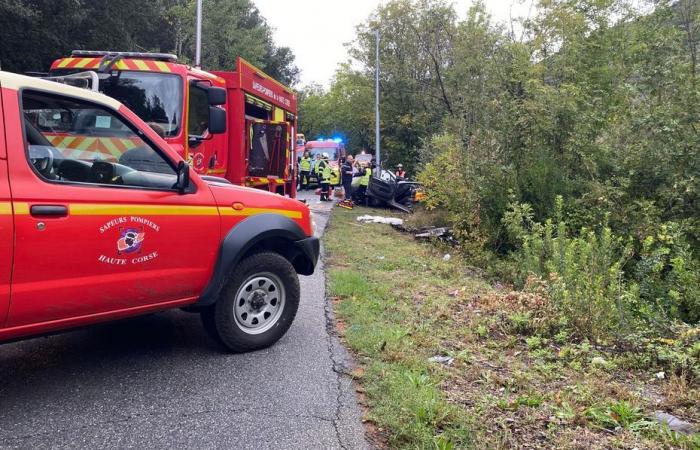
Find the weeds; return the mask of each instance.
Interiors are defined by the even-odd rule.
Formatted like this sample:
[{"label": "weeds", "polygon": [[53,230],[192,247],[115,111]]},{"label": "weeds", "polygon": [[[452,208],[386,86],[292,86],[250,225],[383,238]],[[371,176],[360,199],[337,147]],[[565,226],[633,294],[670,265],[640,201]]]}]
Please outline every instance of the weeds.
[{"label": "weeds", "polygon": [[[346,238],[355,232],[354,217],[361,212],[336,211],[325,241],[328,256],[330,294],[338,299],[336,313],[343,322],[343,337],[364,366],[363,376],[357,379],[365,392],[368,408],[367,419],[381,429],[382,441],[391,448],[510,448],[528,446],[547,448],[571,447],[588,448],[696,448],[697,436],[680,436],[662,428],[650,419],[657,408],[694,422],[700,422],[697,376],[700,330],[685,325],[674,328],[664,340],[640,333],[631,344],[612,340],[607,324],[588,337],[584,334],[585,327],[572,323],[552,293],[549,277],[526,276],[523,291],[494,290],[484,281],[469,275],[458,257],[446,263],[432,246],[420,244],[386,226],[368,224],[362,234],[372,233],[371,256],[362,238],[353,243]],[[449,355],[455,359],[450,366],[427,362],[434,355]],[[654,375],[661,371],[666,375],[662,380]]]}]

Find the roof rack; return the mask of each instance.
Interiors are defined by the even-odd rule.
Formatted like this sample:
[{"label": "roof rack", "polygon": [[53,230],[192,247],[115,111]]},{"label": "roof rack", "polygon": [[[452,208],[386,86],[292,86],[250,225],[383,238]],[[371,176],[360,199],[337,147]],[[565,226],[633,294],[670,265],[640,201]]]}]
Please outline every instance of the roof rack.
[{"label": "roof rack", "polygon": [[97,73],[93,71],[85,71],[77,73],[63,76],[41,77],[41,78],[46,80],[90,90],[94,92],[99,92],[99,79]]},{"label": "roof rack", "polygon": [[72,57],[102,57],[106,56],[113,57],[146,59],[160,61],[170,62],[172,63],[177,62],[177,56],[173,54],[161,53],[137,52],[127,52],[105,51],[74,50],[70,53]]}]

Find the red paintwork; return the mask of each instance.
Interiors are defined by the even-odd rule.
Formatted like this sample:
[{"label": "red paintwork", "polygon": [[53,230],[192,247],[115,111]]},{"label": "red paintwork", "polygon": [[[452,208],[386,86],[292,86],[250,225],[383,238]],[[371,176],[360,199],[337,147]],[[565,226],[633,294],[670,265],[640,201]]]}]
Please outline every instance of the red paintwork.
[{"label": "red paintwork", "polygon": [[[66,205],[70,211],[66,217],[37,217],[15,210],[14,215],[0,213],[0,341],[190,304],[196,301],[210,279],[221,240],[245,216],[219,215],[215,212],[230,209],[235,201],[249,208],[266,208],[300,212],[301,218],[295,220],[310,237],[312,233],[308,208],[301,203],[279,196],[236,186],[210,185],[194,174],[190,180],[197,187],[196,193],[183,195],[173,192],[51,183],[42,180],[32,171],[26,158],[18,91],[4,88],[0,91],[0,203],[11,201],[15,204]],[[139,217],[156,225],[143,225],[144,239],[139,256],[158,254],[152,259],[136,263],[127,256],[128,264],[117,265],[100,262],[100,256],[123,258],[117,254],[118,225],[108,226],[109,222],[120,217]],[[179,161],[183,158],[130,110],[123,106],[118,111],[137,127],[172,160]],[[129,204],[154,208],[204,206],[215,213],[207,215],[188,214],[128,213]],[[127,207],[125,213],[70,214],[71,208],[82,204],[113,205]],[[39,221],[46,225],[43,231],[38,228]]]},{"label": "red paintwork", "polygon": [[[294,170],[290,170],[284,179],[270,179],[268,183],[261,184],[253,183],[248,174],[248,151],[246,146],[245,93],[270,103],[284,110],[284,115],[291,114],[294,119],[285,119],[290,129],[290,147],[288,167],[295,163],[292,157],[293,143],[296,139],[296,125],[297,103],[296,94],[242,59],[237,57],[235,72],[205,72],[180,63],[167,63],[168,72],[177,75],[182,79],[183,93],[182,117],[187,118],[190,91],[189,82],[193,80],[206,80],[214,86],[228,89],[228,102],[221,106],[227,111],[228,125],[226,133],[214,135],[195,146],[189,146],[186,119],[177,136],[168,137],[164,140],[188,161],[197,173],[224,177],[235,184],[243,186],[253,186],[275,192],[277,186],[284,187],[284,192],[292,198],[296,198],[296,182]],[[52,64],[51,71],[60,70],[60,58]],[[93,70],[97,63],[93,61],[84,68]],[[148,71],[158,72],[157,67],[151,63]],[[126,65],[133,67],[132,60],[124,59]],[[72,69],[71,64],[62,69]]]},{"label": "red paintwork", "polygon": [[[12,215],[6,214],[0,214],[0,326],[4,323],[9,306],[10,294],[10,286],[12,269],[13,249],[13,239],[14,225]],[[6,151],[3,114],[2,97],[0,90],[0,205],[7,204],[10,200],[9,182],[6,157]]]}]

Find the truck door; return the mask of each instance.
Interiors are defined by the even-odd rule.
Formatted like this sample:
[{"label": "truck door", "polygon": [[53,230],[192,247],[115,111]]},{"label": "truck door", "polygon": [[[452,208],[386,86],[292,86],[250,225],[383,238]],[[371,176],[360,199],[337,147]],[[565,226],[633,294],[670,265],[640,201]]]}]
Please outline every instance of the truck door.
[{"label": "truck door", "polygon": [[213,134],[209,133],[209,102],[206,88],[209,84],[199,83],[193,79],[188,88],[188,115],[189,159],[192,166],[197,173],[224,177],[228,161],[227,142],[227,133]]},{"label": "truck door", "polygon": [[0,85],[0,328],[4,324],[9,305],[10,293],[10,287],[14,241],[13,236],[13,224],[12,207],[9,186],[7,160],[7,153],[5,139],[2,94],[2,88]]},{"label": "truck door", "polygon": [[[209,189],[202,183],[194,194],[181,195],[173,189],[175,178],[174,164],[155,143],[121,114],[90,101],[24,89],[21,93],[21,104],[15,103],[15,114],[23,120],[8,137],[8,152],[15,210],[16,241],[12,299],[7,322],[9,327],[143,309],[155,304],[180,303],[197,297],[204,288],[215,260],[219,239],[219,220]],[[48,134],[64,136],[48,142]]]}]

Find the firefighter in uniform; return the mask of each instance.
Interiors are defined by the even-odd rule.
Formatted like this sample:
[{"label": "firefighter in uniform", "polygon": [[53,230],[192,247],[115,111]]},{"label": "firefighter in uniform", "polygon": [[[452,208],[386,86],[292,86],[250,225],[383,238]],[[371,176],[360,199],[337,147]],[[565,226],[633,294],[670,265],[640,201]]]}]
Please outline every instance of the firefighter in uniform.
[{"label": "firefighter in uniform", "polygon": [[332,198],[330,196],[330,190],[331,168],[328,161],[328,153],[323,153],[321,160],[316,163],[316,172],[319,176],[321,189],[320,190],[320,201],[332,201]]},{"label": "firefighter in uniform", "polygon": [[305,191],[308,187],[311,170],[311,166],[312,160],[310,156],[308,151],[305,151],[301,159],[299,164],[300,172],[300,189]]},{"label": "firefighter in uniform", "polygon": [[372,171],[364,162],[361,166],[359,185],[358,189],[355,193],[356,203],[361,204],[361,203],[366,204],[367,202],[367,198],[366,194],[372,172]]}]

